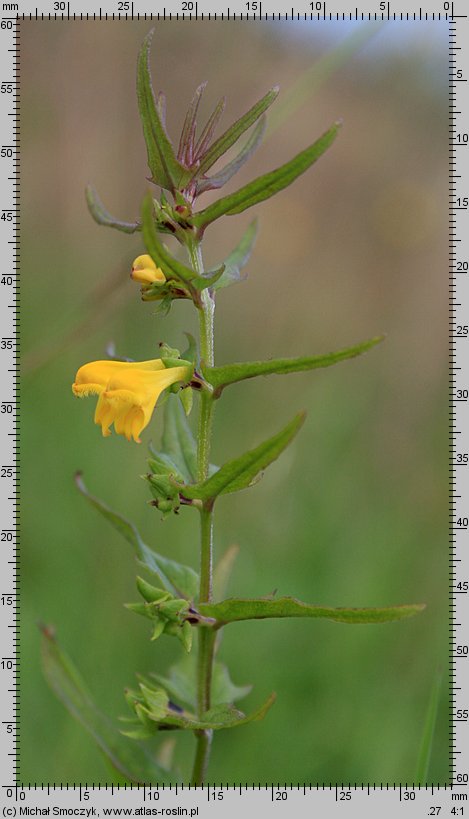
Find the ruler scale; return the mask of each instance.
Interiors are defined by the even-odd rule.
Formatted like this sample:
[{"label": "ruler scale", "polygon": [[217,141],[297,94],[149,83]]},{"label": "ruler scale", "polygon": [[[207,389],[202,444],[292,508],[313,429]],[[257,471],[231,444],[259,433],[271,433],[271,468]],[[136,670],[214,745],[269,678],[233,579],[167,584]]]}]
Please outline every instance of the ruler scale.
[{"label": "ruler scale", "polygon": [[[398,2],[366,2],[351,9],[340,1],[311,2],[286,10],[276,0],[230,2],[228,7],[210,0],[172,0],[164,7],[147,7],[145,1],[118,0],[97,7],[87,0],[47,0],[43,7],[30,6],[26,0],[0,4],[0,233],[2,266],[0,270],[0,547],[0,801],[4,816],[34,815],[54,806],[93,817],[113,808],[152,808],[153,815],[228,816],[248,809],[255,815],[270,810],[282,815],[304,815],[304,810],[317,811],[317,815],[375,817],[378,809],[384,818],[405,809],[407,815],[438,816],[464,816],[469,795],[469,560],[466,549],[469,527],[469,250],[469,21],[464,2],[433,2],[403,9]],[[18,302],[20,255],[20,110],[21,21],[99,21],[107,22],[172,20],[253,21],[392,21],[413,22],[444,21],[448,23],[449,116],[449,331],[450,353],[449,380],[450,479],[449,576],[450,605],[448,646],[452,687],[449,719],[451,742],[451,783],[417,788],[411,783],[213,783],[198,789],[180,785],[152,787],[46,783],[22,783],[18,778],[19,739],[16,719],[20,691],[17,677],[20,647],[18,619],[19,571],[19,531],[17,521],[19,502],[19,365],[20,315]]]}]

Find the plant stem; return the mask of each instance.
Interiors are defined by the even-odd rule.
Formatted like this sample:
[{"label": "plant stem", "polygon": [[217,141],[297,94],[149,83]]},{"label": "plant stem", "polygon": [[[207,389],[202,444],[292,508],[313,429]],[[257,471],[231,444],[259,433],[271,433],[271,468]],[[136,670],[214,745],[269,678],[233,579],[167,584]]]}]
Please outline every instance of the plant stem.
[{"label": "plant stem", "polygon": [[[198,631],[197,690],[197,708],[199,718],[210,708],[210,700],[215,640],[215,634],[211,628],[199,626]],[[210,602],[212,597],[213,551],[213,507],[211,503],[200,510],[201,551],[200,564],[200,585],[199,596],[200,602]],[[203,482],[208,476],[210,456],[213,409],[213,398],[211,392],[202,389],[200,396],[200,407],[198,431],[198,480]],[[209,367],[214,365],[214,315],[215,303],[207,289],[201,292],[201,305],[199,309],[200,349],[201,358]],[[209,730],[195,731],[197,743],[191,785],[202,785],[207,769],[213,732]],[[188,247],[194,270],[203,275],[203,265],[199,242]]]}]

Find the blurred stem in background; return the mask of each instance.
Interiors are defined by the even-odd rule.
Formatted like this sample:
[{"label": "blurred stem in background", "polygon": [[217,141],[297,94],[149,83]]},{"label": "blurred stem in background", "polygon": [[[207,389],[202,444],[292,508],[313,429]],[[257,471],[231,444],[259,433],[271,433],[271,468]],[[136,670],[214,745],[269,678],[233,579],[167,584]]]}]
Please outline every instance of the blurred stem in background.
[{"label": "blurred stem in background", "polygon": [[328,79],[334,75],[343,65],[381,30],[383,22],[374,22],[369,24],[361,26],[336,47],[314,62],[312,66],[304,72],[290,88],[272,111],[269,117],[264,140],[268,139],[284,122],[289,120],[308,99],[321,89]]},{"label": "blurred stem in background", "polygon": [[415,779],[415,785],[424,786],[427,784],[430,761],[432,752],[435,729],[438,713],[438,708],[442,684],[442,673],[438,670],[435,677],[429,700],[419,754]]}]

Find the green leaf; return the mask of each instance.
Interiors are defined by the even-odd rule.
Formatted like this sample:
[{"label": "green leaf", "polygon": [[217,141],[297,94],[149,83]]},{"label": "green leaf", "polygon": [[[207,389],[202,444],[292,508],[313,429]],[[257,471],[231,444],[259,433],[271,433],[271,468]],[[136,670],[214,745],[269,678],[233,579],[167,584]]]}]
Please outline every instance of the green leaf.
[{"label": "green leaf", "polygon": [[264,175],[249,183],[234,193],[220,199],[194,215],[192,222],[195,226],[203,230],[212,222],[224,215],[233,215],[239,213],[256,204],[269,198],[292,183],[299,176],[307,170],[330,146],[338,133],[339,125],[337,122],[313,144],[281,167]]},{"label": "green leaf", "polygon": [[224,493],[237,491],[247,487],[256,479],[260,472],[273,462],[291,442],[303,424],[305,417],[305,413],[299,413],[290,423],[274,436],[268,439],[254,449],[233,460],[228,462],[204,482],[184,487],[180,490],[184,496],[191,499],[211,500]]},{"label": "green leaf", "polygon": [[[195,709],[197,705],[197,657],[193,653],[184,657],[177,663],[170,668],[168,678],[152,672],[151,676],[169,693],[171,698],[191,709]],[[236,686],[231,679],[227,667],[219,661],[215,661],[213,667],[211,701],[214,706],[223,703],[232,703],[246,696],[250,693],[252,686]]]},{"label": "green leaf", "polygon": [[192,600],[197,597],[199,585],[199,576],[193,569],[164,557],[154,551],[144,543],[136,527],[101,501],[89,493],[80,475],[76,476],[76,481],[78,488],[94,508],[98,510],[127,541],[133,548],[141,564],[152,573],[157,576],[166,589],[176,596]]},{"label": "green leaf", "polygon": [[226,103],[226,98],[222,97],[219,101],[202,131],[195,147],[194,154],[195,159],[200,158],[205,152],[213,136],[218,123],[224,111]]},{"label": "green leaf", "polygon": [[109,213],[101,201],[95,189],[89,184],[85,190],[85,195],[88,208],[93,218],[98,224],[115,228],[127,234],[131,234],[141,230],[141,224],[137,222],[126,222],[118,220]]},{"label": "green leaf", "polygon": [[194,652],[185,656],[177,663],[170,667],[168,677],[152,672],[151,675],[152,680],[156,680],[168,693],[171,699],[191,709],[196,708],[197,698],[197,659]]},{"label": "green leaf", "polygon": [[245,114],[238,120],[223,134],[218,138],[206,152],[202,158],[199,166],[197,169],[197,178],[206,173],[222,155],[226,153],[229,149],[242,135],[247,129],[251,127],[275,100],[279,91],[279,87],[274,87]]},{"label": "green leaf", "polygon": [[251,222],[239,243],[225,261],[225,269],[221,277],[213,286],[214,290],[220,289],[240,281],[244,278],[241,274],[241,271],[247,263],[251,254],[256,240],[258,228],[258,220],[256,219]]},{"label": "green leaf", "polygon": [[42,632],[42,661],[45,677],[52,690],[65,706],[71,715],[81,723],[114,767],[127,781],[143,784],[169,782],[167,773],[156,763],[153,754],[139,743],[129,742],[122,734],[119,727],[102,713],[95,705],[85,687],[77,671],[66,654],[61,651],[50,629],[43,627]]},{"label": "green leaf", "polygon": [[205,82],[198,86],[192,99],[188,110],[186,116],[181,134],[178,152],[178,159],[190,166],[192,164],[194,153],[194,144],[197,121],[197,115],[202,95],[206,87],[207,83]]},{"label": "green leaf", "polygon": [[269,697],[256,711],[251,714],[246,716],[231,705],[219,705],[214,707],[204,714],[202,720],[209,727],[226,728],[235,727],[262,720],[275,701],[276,696],[273,692]]},{"label": "green leaf", "polygon": [[209,271],[203,275],[194,277],[193,282],[196,288],[200,291],[210,287],[214,287],[219,280],[222,276],[225,270],[225,266],[223,263],[219,268],[214,271]]},{"label": "green leaf", "polygon": [[197,445],[182,406],[177,396],[169,395],[166,401],[164,411],[164,428],[162,439],[162,452],[170,458],[186,481],[190,482],[196,480],[197,470]]},{"label": "green leaf", "polygon": [[217,603],[203,603],[198,606],[198,611],[205,616],[215,618],[218,626],[240,620],[290,617],[302,617],[328,619],[335,622],[365,624],[383,623],[402,619],[412,616],[420,612],[425,608],[425,604],[414,604],[380,608],[335,608],[306,604],[290,596],[276,599],[230,599]]},{"label": "green leaf", "polygon": [[236,157],[213,176],[204,178],[198,180],[196,186],[196,195],[198,196],[205,192],[205,191],[219,189],[225,185],[241,168],[258,148],[265,132],[266,122],[265,114],[263,115],[254,129],[250,137]]},{"label": "green leaf", "polygon": [[184,334],[186,337],[188,342],[188,346],[186,350],[182,353],[182,358],[191,362],[196,366],[198,366],[199,361],[197,343],[194,337],[191,333],[185,332]]},{"label": "green leaf", "polygon": [[179,391],[178,396],[182,407],[187,418],[190,414],[193,407],[193,389],[189,386]]},{"label": "green leaf", "polygon": [[252,685],[237,686],[232,682],[227,666],[217,661],[214,664],[212,683],[212,691],[211,700],[214,705],[225,702],[231,703],[239,700],[247,696],[252,691]]},{"label": "green leaf", "polygon": [[156,105],[151,79],[149,62],[150,48],[154,30],[151,30],[144,40],[138,57],[137,76],[137,96],[147,150],[149,167],[152,175],[152,181],[164,188],[173,191],[183,186],[189,179],[191,175],[184,166],[180,164],[175,155],[173,147],[167,135],[161,119],[161,105]]},{"label": "green leaf", "polygon": [[213,387],[218,398],[224,388],[232,384],[254,377],[275,374],[284,374],[328,367],[345,360],[359,356],[375,346],[384,340],[384,336],[378,336],[351,347],[342,349],[335,352],[307,357],[274,359],[266,361],[258,361],[237,363],[211,368],[202,365],[202,372],[205,378]]}]

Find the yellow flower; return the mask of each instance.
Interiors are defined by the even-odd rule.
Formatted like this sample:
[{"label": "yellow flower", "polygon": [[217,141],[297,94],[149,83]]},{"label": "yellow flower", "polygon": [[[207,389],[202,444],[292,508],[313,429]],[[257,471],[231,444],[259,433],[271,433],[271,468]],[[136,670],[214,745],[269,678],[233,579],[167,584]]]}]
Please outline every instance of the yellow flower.
[{"label": "yellow flower", "polygon": [[186,382],[190,380],[193,369],[191,364],[181,361],[181,366],[166,367],[161,359],[140,362],[98,361],[85,364],[78,370],[72,389],[74,394],[81,398],[95,393],[99,396],[94,417],[95,423],[101,425],[103,436],[111,435],[109,428],[113,422],[116,433],[125,435],[128,440],[133,439],[140,444],[139,435],[149,422],[160,393],[175,382]]},{"label": "yellow flower", "polygon": [[148,255],[141,255],[134,260],[132,267],[131,278],[143,285],[159,284],[163,284],[166,282],[166,278],[162,270],[158,268],[152,258]]}]

